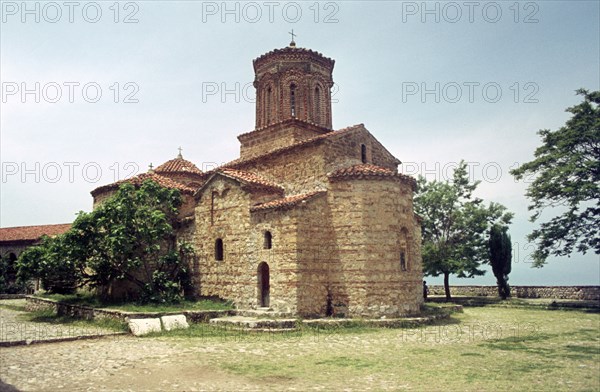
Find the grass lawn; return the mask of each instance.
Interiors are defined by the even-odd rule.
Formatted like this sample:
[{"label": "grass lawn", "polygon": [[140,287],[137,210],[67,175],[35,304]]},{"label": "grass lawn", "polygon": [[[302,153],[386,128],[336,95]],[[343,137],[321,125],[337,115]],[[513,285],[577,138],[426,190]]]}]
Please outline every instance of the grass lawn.
[{"label": "grass lawn", "polygon": [[122,302],[103,302],[97,297],[90,293],[78,293],[69,295],[53,294],[41,294],[40,297],[71,304],[98,308],[119,310],[131,312],[165,312],[189,310],[224,310],[233,309],[233,305],[230,302],[212,299],[201,299],[197,301],[190,301],[186,300],[173,304],[138,304],[130,302],[126,303]]},{"label": "grass lawn", "polygon": [[600,391],[600,314],[571,311],[501,308],[491,307],[469,307],[445,322],[417,329],[372,329],[359,327],[342,331],[305,329],[286,335],[259,335],[229,331],[220,334],[213,328],[203,325],[195,325],[190,330],[173,332],[155,338],[172,342],[187,348],[202,348],[194,360],[195,366],[211,366],[236,376],[247,377],[254,385],[291,386],[303,390],[319,385],[325,390],[405,389],[434,391],[491,390],[567,390]]}]

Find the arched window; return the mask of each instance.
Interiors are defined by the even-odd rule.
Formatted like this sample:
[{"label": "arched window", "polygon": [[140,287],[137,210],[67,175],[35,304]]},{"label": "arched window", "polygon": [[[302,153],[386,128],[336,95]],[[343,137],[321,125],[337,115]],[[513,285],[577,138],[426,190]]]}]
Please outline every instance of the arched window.
[{"label": "arched window", "polygon": [[267,90],[266,110],[266,116],[265,116],[267,126],[270,122],[271,112],[272,94],[272,90],[270,86]]},{"label": "arched window", "polygon": [[319,87],[315,87],[315,122],[318,124],[322,123],[321,122],[321,106],[320,91]]},{"label": "arched window", "polygon": [[290,86],[290,105],[291,115],[292,117],[296,117],[296,85],[292,83]]},{"label": "arched window", "polygon": [[406,271],[407,269],[406,259],[406,255],[404,250],[403,249],[400,253],[400,261],[401,269],[402,271]]},{"label": "arched window", "polygon": [[264,234],[263,248],[266,249],[271,249],[272,247],[272,235],[270,231],[266,231]]},{"label": "arched window", "polygon": [[403,271],[408,271],[410,268],[410,262],[409,258],[410,252],[410,237],[407,229],[403,227],[400,231],[400,260],[400,269]]},{"label": "arched window", "polygon": [[223,243],[222,239],[218,238],[215,242],[215,260],[218,261],[223,261],[224,257],[223,250]]},{"label": "arched window", "polygon": [[363,144],[361,144],[361,159],[362,163],[367,163],[367,149],[365,145]]}]

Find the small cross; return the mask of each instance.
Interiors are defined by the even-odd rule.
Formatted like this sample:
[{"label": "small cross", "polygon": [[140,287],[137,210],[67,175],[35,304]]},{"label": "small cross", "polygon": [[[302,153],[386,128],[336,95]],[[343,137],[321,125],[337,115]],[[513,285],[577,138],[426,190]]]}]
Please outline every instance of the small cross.
[{"label": "small cross", "polygon": [[295,39],[296,33],[295,35],[292,28],[292,31],[288,33],[292,36],[292,42],[294,42],[294,37]]},{"label": "small cross", "polygon": [[180,147],[179,146],[178,151],[179,151],[178,158],[182,159],[182,148]]},{"label": "small cross", "polygon": [[153,170],[153,166],[151,162],[149,165],[149,171],[152,171]]}]

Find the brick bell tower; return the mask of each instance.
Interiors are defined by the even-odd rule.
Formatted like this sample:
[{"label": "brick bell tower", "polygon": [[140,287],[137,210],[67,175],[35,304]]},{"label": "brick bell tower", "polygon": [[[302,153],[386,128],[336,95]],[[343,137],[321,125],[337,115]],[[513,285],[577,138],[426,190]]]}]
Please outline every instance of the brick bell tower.
[{"label": "brick bell tower", "polygon": [[293,40],[289,46],[266,53],[253,61],[255,79],[253,84],[256,89],[256,119],[255,130],[238,136],[241,145],[240,158],[247,158],[257,155],[332,131],[331,89],[333,85],[332,73],[335,61],[309,49],[298,48]]}]

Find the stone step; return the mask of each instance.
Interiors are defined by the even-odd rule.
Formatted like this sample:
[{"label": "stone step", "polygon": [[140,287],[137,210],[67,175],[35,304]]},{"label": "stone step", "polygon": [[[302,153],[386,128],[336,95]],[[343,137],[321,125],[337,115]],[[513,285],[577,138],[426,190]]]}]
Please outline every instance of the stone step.
[{"label": "stone step", "polygon": [[244,329],[254,329],[258,330],[263,329],[268,330],[281,329],[292,330],[296,328],[296,319],[271,319],[251,317],[241,316],[232,316],[228,317],[214,318],[208,322],[212,325],[227,327],[232,327]]},{"label": "stone step", "polygon": [[255,309],[239,309],[235,311],[236,315],[245,317],[268,318],[273,319],[276,318],[292,318],[293,314],[290,312],[286,312],[274,311],[269,308],[259,308]]}]

